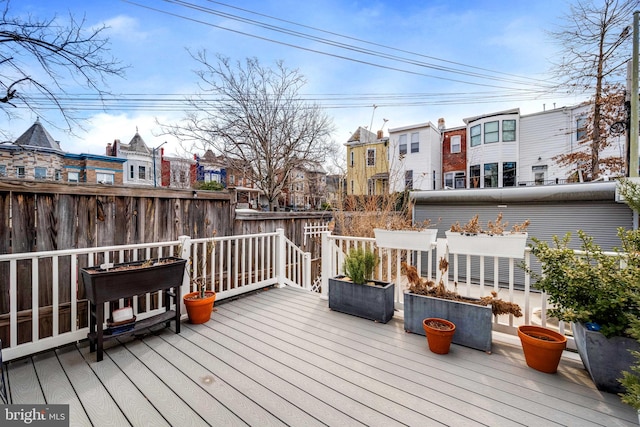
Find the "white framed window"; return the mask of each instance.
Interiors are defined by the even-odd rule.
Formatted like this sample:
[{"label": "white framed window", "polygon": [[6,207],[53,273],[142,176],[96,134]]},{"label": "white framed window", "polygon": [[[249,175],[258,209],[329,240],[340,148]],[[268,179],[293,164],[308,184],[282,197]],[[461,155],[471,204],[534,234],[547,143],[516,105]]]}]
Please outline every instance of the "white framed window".
[{"label": "white framed window", "polygon": [[411,153],[418,153],[419,151],[419,133],[417,132],[415,132],[411,134]]},{"label": "white framed window", "polygon": [[461,136],[459,135],[455,135],[450,137],[450,153],[460,153],[461,151]]},{"label": "white framed window", "polygon": [[405,172],[405,190],[413,190],[413,170],[408,170],[406,171]]},{"label": "white framed window", "polygon": [[54,175],[54,179],[57,181],[61,181],[62,177],[62,175],[61,170],[55,170]]},{"label": "white framed window", "polygon": [[370,148],[368,149],[367,150],[367,166],[375,166],[376,162],[376,151],[374,148]]},{"label": "white framed window", "polygon": [[17,166],[16,169],[16,177],[19,178],[25,178],[26,175],[24,166]]},{"label": "white framed window", "polygon": [[399,154],[402,155],[406,155],[407,153],[407,134],[403,134],[399,136]]},{"label": "white framed window", "polygon": [[510,119],[512,120],[502,120],[502,142],[511,142],[516,140],[516,120]]},{"label": "white framed window", "polygon": [[478,146],[481,144],[481,125],[479,124],[470,128],[470,143],[471,147]]},{"label": "white framed window", "polygon": [[135,179],[135,172],[134,165],[130,165],[129,178],[131,179]]},{"label": "white framed window", "polygon": [[490,143],[494,143],[499,141],[499,121],[493,121],[491,122],[486,122],[484,125],[484,144]]},{"label": "white framed window", "polygon": [[97,183],[111,185],[115,184],[114,183],[114,174],[110,173],[98,172],[97,174],[96,172],[96,177]]},{"label": "white framed window", "polygon": [[465,175],[465,171],[457,171],[455,172],[449,172],[444,174],[445,180],[445,187],[449,189],[460,188],[466,188]]},{"label": "white framed window", "polygon": [[534,178],[534,185],[544,185],[546,180],[547,166],[548,165],[542,165],[540,166],[532,166],[532,171]]},{"label": "white framed window", "polygon": [[45,167],[35,167],[34,171],[34,175],[35,179],[46,179],[47,175],[47,168]]},{"label": "white framed window", "polygon": [[576,141],[580,141],[587,137],[587,124],[586,117],[579,117],[576,121]]},{"label": "white framed window", "polygon": [[498,187],[498,163],[488,163],[484,165],[484,188]]},{"label": "white framed window", "polygon": [[68,172],[68,179],[67,177],[68,182],[79,182],[79,172]]},{"label": "white framed window", "polygon": [[516,185],[516,162],[503,162],[503,180],[502,187],[512,187]]},{"label": "white framed window", "polygon": [[6,169],[6,165],[0,165],[0,177],[6,177],[7,175]]},{"label": "white framed window", "polygon": [[138,178],[141,180],[145,180],[146,178],[146,167],[144,166],[139,166],[138,169]]}]

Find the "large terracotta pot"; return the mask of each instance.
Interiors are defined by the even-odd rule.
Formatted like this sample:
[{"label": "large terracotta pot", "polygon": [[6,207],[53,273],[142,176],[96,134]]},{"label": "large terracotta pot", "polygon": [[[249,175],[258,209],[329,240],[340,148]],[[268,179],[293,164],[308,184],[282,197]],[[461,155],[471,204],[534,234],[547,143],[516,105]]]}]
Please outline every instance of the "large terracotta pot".
[{"label": "large terracotta pot", "polygon": [[210,319],[216,297],[216,293],[212,291],[205,291],[205,298],[199,298],[199,292],[194,292],[184,295],[183,300],[186,308],[190,323],[195,324],[201,324],[206,322]]},{"label": "large terracotta pot", "polygon": [[457,326],[451,322],[444,319],[436,318],[427,318],[423,320],[423,326],[428,343],[429,348],[433,353],[440,354],[447,354],[449,351],[451,342]]},{"label": "large terracotta pot", "polygon": [[543,327],[531,325],[523,325],[518,327],[518,334],[520,338],[527,365],[532,368],[545,373],[555,373],[558,366],[567,341],[565,336],[555,331]]}]

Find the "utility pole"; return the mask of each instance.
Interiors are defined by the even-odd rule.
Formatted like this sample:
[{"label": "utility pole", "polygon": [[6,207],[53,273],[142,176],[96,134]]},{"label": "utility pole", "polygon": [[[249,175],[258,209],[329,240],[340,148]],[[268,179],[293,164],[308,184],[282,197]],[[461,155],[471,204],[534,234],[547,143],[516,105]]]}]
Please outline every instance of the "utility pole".
[{"label": "utility pole", "polygon": [[638,60],[639,28],[639,19],[640,11],[635,11],[633,15],[633,33],[631,86],[630,109],[629,140],[629,177],[638,177],[639,161],[638,139],[639,135],[639,120],[638,101],[639,91],[638,76],[639,64]]}]

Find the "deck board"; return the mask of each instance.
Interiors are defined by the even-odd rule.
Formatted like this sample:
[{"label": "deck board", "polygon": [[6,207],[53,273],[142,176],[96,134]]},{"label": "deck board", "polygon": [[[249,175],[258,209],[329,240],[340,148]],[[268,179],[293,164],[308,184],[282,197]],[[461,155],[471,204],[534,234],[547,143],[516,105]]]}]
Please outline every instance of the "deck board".
[{"label": "deck board", "polygon": [[262,291],[217,305],[211,321],[203,325],[183,324],[181,335],[168,328],[135,337],[113,340],[105,346],[105,360],[97,362],[86,341],[8,363],[7,370],[9,391],[13,403],[70,403],[72,425],[195,426],[205,425],[298,426],[488,425],[493,426],[532,425],[637,426],[637,414],[615,395],[597,391],[580,361],[563,359],[556,375],[543,374],[527,367],[520,347],[495,342],[492,354],[455,345],[448,355],[432,355],[423,336],[404,332],[401,317],[382,324],[331,311],[318,295],[290,288]]}]

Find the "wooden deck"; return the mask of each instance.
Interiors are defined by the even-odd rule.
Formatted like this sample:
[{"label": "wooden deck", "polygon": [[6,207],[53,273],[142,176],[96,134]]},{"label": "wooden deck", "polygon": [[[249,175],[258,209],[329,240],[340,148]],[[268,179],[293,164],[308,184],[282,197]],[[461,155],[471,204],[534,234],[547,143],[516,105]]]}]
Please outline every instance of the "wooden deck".
[{"label": "wooden deck", "polygon": [[85,342],[8,363],[9,392],[13,403],[70,403],[71,425],[118,426],[196,426],[275,425],[308,426],[482,425],[495,426],[526,425],[608,426],[637,425],[637,414],[614,395],[597,391],[580,363],[563,360],[557,375],[542,374],[527,367],[519,347],[496,343],[492,354],[453,345],[450,355],[430,354],[424,337],[404,332],[401,318],[384,325],[331,311],[317,295],[289,288],[267,290],[219,305],[210,322],[204,325],[184,324],[180,335],[167,328],[149,335],[106,343],[104,360],[98,363]]}]

